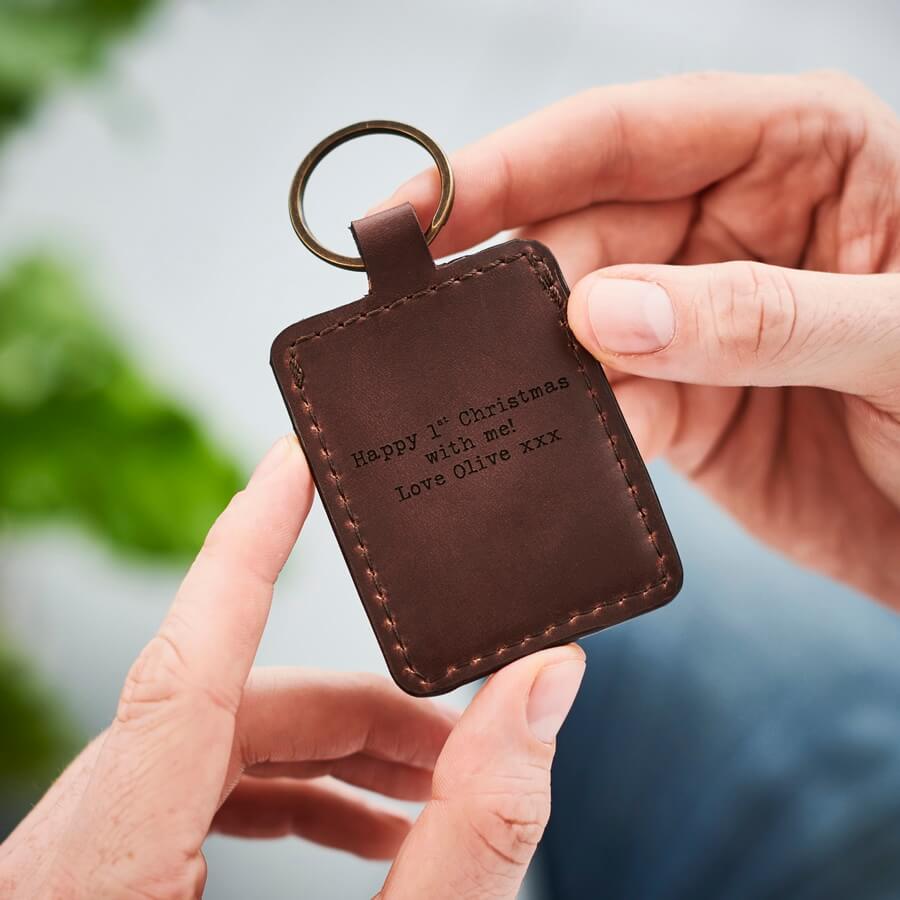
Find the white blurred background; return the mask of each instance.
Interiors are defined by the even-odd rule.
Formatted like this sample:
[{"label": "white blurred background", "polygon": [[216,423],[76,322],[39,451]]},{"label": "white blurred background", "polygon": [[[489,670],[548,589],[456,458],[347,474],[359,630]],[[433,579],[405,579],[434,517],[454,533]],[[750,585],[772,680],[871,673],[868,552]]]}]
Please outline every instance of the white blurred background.
[{"label": "white blurred background", "polygon": [[[849,70],[896,107],[900,102],[897,55],[900,5],[893,2],[715,2],[541,3],[534,0],[459,0],[455,2],[166,3],[146,26],[117,45],[102,76],[55,92],[6,146],[0,161],[0,255],[9,259],[24,248],[47,244],[76,258],[105,306],[108,322],[151,378],[185,401],[248,467],[289,424],[267,363],[270,340],[284,325],[363,294],[365,278],[330,267],[307,254],[292,233],[286,210],[287,188],[298,161],[325,133],[361,118],[409,120],[451,150],[530,111],[589,86],[699,69],[788,72],[824,67]],[[3,543],[2,558],[6,622],[88,733],[108,722],[126,669],[159,620],[181,574],[121,562],[84,536],[60,529]],[[323,513],[318,505],[279,586],[258,662],[384,671],[382,661]],[[356,897],[377,891],[386,869],[293,840],[247,844],[217,836],[207,844],[209,898]],[[752,557],[756,576],[735,594],[750,597],[753,591],[811,592],[841,603],[847,595],[764,554],[667,471],[655,470],[662,500],[684,551],[687,586],[677,605],[687,607],[698,590],[708,595]],[[380,137],[342,147],[316,174],[309,192],[310,219],[328,244],[350,251],[347,223],[428,162],[424,154],[406,142]]]}]

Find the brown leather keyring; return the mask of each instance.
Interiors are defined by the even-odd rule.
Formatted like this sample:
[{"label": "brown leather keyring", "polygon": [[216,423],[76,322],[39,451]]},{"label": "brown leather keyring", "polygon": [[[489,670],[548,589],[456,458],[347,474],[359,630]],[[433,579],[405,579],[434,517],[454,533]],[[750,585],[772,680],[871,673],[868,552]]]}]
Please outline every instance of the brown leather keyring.
[{"label": "brown leather keyring", "polygon": [[[600,364],[578,344],[567,322],[567,283],[549,248],[522,237],[436,264],[427,245],[446,220],[453,198],[453,180],[445,155],[422,133],[397,123],[369,122],[345,128],[322,141],[302,163],[291,188],[291,214],[297,234],[316,255],[340,267],[366,270],[368,290],[360,299],[314,314],[285,328],[272,344],[271,365],[344,559],[393,679],[406,691],[419,696],[439,694],[481,677],[522,656],[616,624],[664,605],[677,594],[683,578],[677,550],[649,477]],[[425,145],[438,164],[444,186],[441,202],[425,234],[412,206],[405,202],[353,222],[351,228],[362,258],[338,256],[314,241],[303,219],[303,189],[312,170],[327,152],[353,136],[376,132],[399,134]]]},{"label": "brown leather keyring", "polygon": [[318,143],[301,162],[292,181],[289,197],[289,209],[292,224],[297,235],[307,248],[318,257],[336,266],[350,270],[365,270],[363,258],[343,255],[328,249],[315,238],[306,221],[303,202],[307,183],[314,170],[327,155],[341,145],[357,137],[374,134],[388,134],[400,136],[419,144],[431,155],[439,171],[441,182],[441,197],[431,222],[425,233],[425,240],[428,245],[432,242],[446,222],[452,209],[454,197],[454,179],[448,157],[432,138],[417,128],[404,123],[388,120],[368,120],[347,126],[333,133]]}]

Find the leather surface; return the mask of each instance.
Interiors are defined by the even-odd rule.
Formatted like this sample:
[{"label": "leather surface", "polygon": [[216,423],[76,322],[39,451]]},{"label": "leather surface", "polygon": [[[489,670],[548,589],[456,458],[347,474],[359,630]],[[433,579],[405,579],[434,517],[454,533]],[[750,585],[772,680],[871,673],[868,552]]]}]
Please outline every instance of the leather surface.
[{"label": "leather surface", "polygon": [[439,694],[488,673],[525,654],[611,625],[667,603],[681,588],[682,574],[678,555],[649,478],[599,364],[576,343],[566,323],[567,288],[552,254],[538,242],[516,240],[434,267],[411,208],[406,205],[354,223],[354,233],[369,271],[371,292],[363,299],[292,325],[275,339],[270,361],[355,584],[395,682],[415,695]]}]

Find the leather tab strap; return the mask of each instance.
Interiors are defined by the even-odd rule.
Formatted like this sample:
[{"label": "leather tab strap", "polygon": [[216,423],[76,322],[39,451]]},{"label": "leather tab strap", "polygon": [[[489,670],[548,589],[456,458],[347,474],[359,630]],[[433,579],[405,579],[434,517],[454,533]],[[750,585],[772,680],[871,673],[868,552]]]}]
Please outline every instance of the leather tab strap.
[{"label": "leather tab strap", "polygon": [[435,266],[416,215],[411,205],[406,203],[400,206],[383,211],[353,222],[351,230],[366,268],[369,282],[370,294],[389,295],[399,295],[409,293],[428,284],[435,271]]}]

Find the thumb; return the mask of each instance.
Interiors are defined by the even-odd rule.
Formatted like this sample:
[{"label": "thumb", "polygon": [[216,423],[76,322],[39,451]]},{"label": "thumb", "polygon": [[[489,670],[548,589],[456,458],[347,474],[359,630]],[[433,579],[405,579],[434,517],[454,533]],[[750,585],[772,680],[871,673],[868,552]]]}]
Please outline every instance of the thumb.
[{"label": "thumb", "polygon": [[577,284],[569,301],[569,322],[578,340],[597,358],[616,369],[653,378],[712,385],[810,385],[873,397],[896,389],[900,363],[900,274],[844,275],[782,268],[753,262],[730,262],[721,264],[688,266],[617,266],[593,272]]},{"label": "thumb", "polygon": [[584,672],[586,658],[578,645],[567,645],[525,657],[495,674],[478,694],[448,739],[434,771],[433,795],[400,850],[380,896],[388,900],[403,898],[515,897],[550,815],[550,767],[555,747],[555,737],[574,700]]}]

